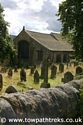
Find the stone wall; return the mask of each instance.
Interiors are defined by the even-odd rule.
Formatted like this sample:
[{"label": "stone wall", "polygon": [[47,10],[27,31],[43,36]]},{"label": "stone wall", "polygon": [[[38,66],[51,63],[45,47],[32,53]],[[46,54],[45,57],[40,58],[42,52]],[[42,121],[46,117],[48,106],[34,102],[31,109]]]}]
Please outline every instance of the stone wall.
[{"label": "stone wall", "polygon": [[[13,118],[48,118],[58,118],[56,117],[63,118],[74,118],[78,117],[79,113],[79,94],[79,90],[81,82],[77,80],[70,82],[66,84],[61,85],[54,88],[45,89],[35,90],[31,90],[25,93],[20,93],[8,94],[0,97],[0,117]],[[12,123],[12,125],[47,125],[63,125],[60,123],[41,123],[43,124],[37,123],[25,123],[27,124],[21,123]],[[11,123],[6,122],[5,125],[11,125]]]}]

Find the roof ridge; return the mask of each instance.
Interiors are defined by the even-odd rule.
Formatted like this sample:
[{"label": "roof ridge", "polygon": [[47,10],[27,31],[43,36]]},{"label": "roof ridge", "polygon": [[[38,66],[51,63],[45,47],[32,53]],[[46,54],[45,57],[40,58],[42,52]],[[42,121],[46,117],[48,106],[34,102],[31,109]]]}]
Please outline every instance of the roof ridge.
[{"label": "roof ridge", "polygon": [[58,37],[57,34],[60,35],[61,38],[61,35],[57,33],[54,33],[55,35],[54,34],[55,38],[52,36],[53,32],[52,34],[50,33],[51,34],[42,33],[34,31],[24,30],[26,31],[22,31],[25,32],[27,34],[34,40],[39,44],[40,44],[44,47],[50,50],[51,51],[72,51],[72,49],[71,45],[68,45],[70,44],[65,41],[63,43],[63,41],[60,37],[59,39],[59,35]]},{"label": "roof ridge", "polygon": [[50,33],[44,33],[35,31],[27,30],[25,31],[35,33],[41,34],[50,35]]}]

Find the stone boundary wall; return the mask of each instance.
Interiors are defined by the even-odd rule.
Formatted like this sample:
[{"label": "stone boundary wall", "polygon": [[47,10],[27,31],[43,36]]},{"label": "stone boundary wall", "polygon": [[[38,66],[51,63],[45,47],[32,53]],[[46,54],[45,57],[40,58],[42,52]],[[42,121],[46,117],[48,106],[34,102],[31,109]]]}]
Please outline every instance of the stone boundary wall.
[{"label": "stone boundary wall", "polygon": [[[64,84],[63,84],[54,88],[45,89],[43,88],[39,90],[31,90],[25,93],[19,93],[19,92],[11,94],[5,94],[5,95],[0,97],[0,117],[13,118],[48,118],[58,118],[56,117],[63,118],[74,118],[78,117],[79,113],[79,104],[80,98],[79,94],[80,84],[83,84],[79,81],[81,80],[74,80],[68,83]],[[26,124],[24,123],[10,123],[6,122],[6,123],[2,125],[61,125],[63,124],[57,123],[41,123],[43,124],[37,123],[39,124],[31,123]],[[1,125],[3,124],[0,124]]]}]

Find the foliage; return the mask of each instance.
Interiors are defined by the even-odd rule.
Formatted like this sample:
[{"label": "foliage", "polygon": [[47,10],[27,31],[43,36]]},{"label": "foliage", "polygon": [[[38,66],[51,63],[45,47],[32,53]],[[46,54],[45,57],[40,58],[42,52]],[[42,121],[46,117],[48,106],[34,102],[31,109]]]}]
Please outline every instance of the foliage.
[{"label": "foliage", "polygon": [[0,3],[0,62],[2,62],[6,59],[10,59],[11,55],[11,54],[13,51],[12,44],[13,46],[12,42],[13,43],[8,33],[7,26],[8,28],[8,24],[4,19],[3,11],[4,13],[4,11]]},{"label": "foliage", "polygon": [[59,9],[58,15],[60,18],[61,23],[62,21],[62,33],[64,36],[68,36],[67,35],[71,37],[73,46],[75,50],[75,54],[77,58],[79,58],[83,59],[83,2],[80,0],[66,0],[60,4]]}]

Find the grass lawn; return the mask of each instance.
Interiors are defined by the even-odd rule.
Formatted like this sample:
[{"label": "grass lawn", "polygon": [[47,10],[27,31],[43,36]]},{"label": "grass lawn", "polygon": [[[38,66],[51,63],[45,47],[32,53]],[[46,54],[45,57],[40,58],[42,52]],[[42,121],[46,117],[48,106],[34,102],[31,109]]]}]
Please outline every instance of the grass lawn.
[{"label": "grass lawn", "polygon": [[[3,74],[3,83],[4,81],[2,92],[1,90],[0,94],[4,94],[6,88],[10,85],[16,86],[15,87],[19,92],[26,91],[30,88],[39,89],[41,84],[41,83],[44,81],[40,79],[40,83],[39,84],[35,84],[34,81],[33,76],[30,76],[30,69],[26,70],[27,77],[27,81],[23,83],[25,84],[23,85],[21,84],[17,85],[18,81],[20,84],[20,68],[17,73],[13,73],[13,77],[11,78],[8,77],[7,73],[3,73],[2,76]],[[59,73],[59,69],[58,71],[59,66],[57,64],[57,74],[55,79],[50,79],[50,68],[49,71],[49,80],[48,81],[51,85],[51,87],[53,87],[57,85],[64,84],[61,82],[61,78],[63,78],[65,72],[69,71],[72,72],[72,73],[75,77],[75,68],[77,68],[72,66],[67,69],[67,67],[65,64],[65,68],[64,73]],[[80,92],[80,99],[81,97],[80,105],[80,109],[82,120],[83,118],[83,89],[81,89]],[[41,73],[41,71],[39,67],[37,67],[37,68],[39,72],[40,75]],[[82,65],[81,67],[83,67]]]},{"label": "grass lawn", "polygon": [[[3,74],[3,88],[1,92],[0,91],[1,94],[4,93],[6,88],[10,85],[14,85],[18,91],[26,91],[30,88],[39,89],[41,84],[43,81],[41,78],[39,84],[34,83],[34,81],[33,76],[30,76],[30,69],[26,70],[27,77],[27,81],[25,82],[23,83],[25,84],[21,84],[17,85],[18,81],[20,84],[20,70],[19,68],[17,73],[13,73],[13,74],[12,78],[8,77],[7,73],[3,73],[2,76]],[[48,73],[49,79],[48,81],[51,85],[51,87],[55,87],[54,86],[62,84],[61,79],[62,78],[63,78],[65,72],[69,71],[73,73],[75,76],[75,67],[72,66],[67,69],[67,67],[65,64],[65,68],[64,73],[59,73],[59,69],[58,71],[59,66],[57,64],[57,74],[55,79],[50,79],[50,67],[49,70],[49,75]],[[39,72],[40,75],[41,73],[40,67],[37,67],[37,68]]]}]

